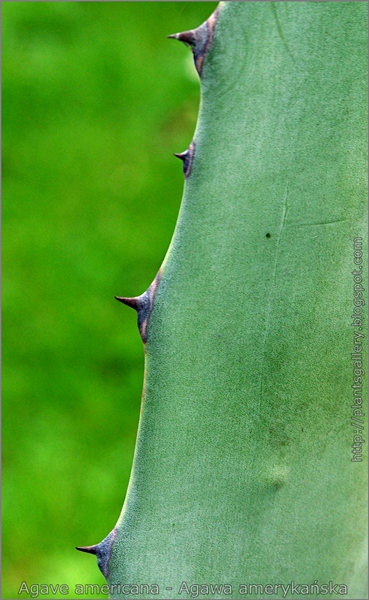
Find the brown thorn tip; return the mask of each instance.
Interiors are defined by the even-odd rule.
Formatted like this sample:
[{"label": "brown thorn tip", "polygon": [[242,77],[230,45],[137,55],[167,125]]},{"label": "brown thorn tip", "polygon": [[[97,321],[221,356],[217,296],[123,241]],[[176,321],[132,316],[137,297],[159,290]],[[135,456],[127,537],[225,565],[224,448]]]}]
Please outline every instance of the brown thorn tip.
[{"label": "brown thorn tip", "polygon": [[137,298],[135,298],[119,297],[115,296],[115,299],[136,310],[138,310],[138,303]]},{"label": "brown thorn tip", "polygon": [[76,549],[83,552],[90,553],[96,555],[97,553],[97,545],[93,545],[95,546],[77,547],[76,548]]},{"label": "brown thorn tip", "polygon": [[185,151],[181,153],[174,153],[174,156],[178,158],[183,161],[185,161],[187,156],[188,156],[188,150]]},{"label": "brown thorn tip", "polygon": [[169,38],[176,39],[186,44],[191,46],[195,46],[196,42],[196,37],[194,31],[190,30],[184,32],[173,34],[166,36]]}]

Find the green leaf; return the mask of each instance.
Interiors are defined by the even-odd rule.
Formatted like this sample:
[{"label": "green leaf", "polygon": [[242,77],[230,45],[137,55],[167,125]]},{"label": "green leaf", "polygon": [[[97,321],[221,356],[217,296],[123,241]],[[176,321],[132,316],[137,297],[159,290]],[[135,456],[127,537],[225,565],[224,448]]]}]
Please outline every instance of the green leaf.
[{"label": "green leaf", "polygon": [[[352,461],[354,384],[353,361],[354,331],[363,353],[365,326],[353,326],[354,295],[354,238],[364,248],[366,213],[366,112],[367,4],[358,2],[228,2],[220,5],[213,41],[206,46],[201,72],[202,101],[179,219],[147,320],[146,369],[141,419],[131,480],[122,513],[103,559],[113,598],[126,597],[118,584],[157,585],[159,598],[213,597],[243,597],[242,585],[273,585],[271,597],[283,597],[282,586],[299,585],[298,592],[321,598],[326,583],[337,586],[330,595],[365,598],[366,569],[365,556],[366,477],[365,452],[362,461]],[[230,585],[214,594],[195,584]],[[151,587],[138,590],[139,597],[156,597]],[[246,597],[265,597],[254,588]],[[295,597],[290,587],[284,597]]]}]

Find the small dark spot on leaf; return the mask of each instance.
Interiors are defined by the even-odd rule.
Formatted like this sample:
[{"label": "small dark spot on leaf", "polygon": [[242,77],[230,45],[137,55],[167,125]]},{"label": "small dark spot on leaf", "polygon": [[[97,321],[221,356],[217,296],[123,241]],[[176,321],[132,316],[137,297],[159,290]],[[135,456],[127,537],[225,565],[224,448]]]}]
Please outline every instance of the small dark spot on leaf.
[{"label": "small dark spot on leaf", "polygon": [[267,238],[270,238],[271,236],[270,232],[269,234],[268,232],[266,235]]}]

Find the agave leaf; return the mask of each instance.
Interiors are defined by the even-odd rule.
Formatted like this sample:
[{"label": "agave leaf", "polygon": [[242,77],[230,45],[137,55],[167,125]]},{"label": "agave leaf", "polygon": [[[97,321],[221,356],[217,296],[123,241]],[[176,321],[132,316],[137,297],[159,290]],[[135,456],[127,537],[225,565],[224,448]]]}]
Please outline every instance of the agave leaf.
[{"label": "agave leaf", "polygon": [[[354,238],[365,238],[366,206],[366,3],[354,2],[224,2],[203,28],[181,36],[192,47],[202,86],[201,109],[193,143],[185,158],[185,190],[176,229],[146,316],[146,367],[142,411],[132,474],[127,496],[104,563],[113,598],[126,597],[118,584],[157,585],[159,589],[140,589],[141,597],[179,598],[192,597],[242,597],[242,585],[309,585],[309,597],[322,597],[323,584],[346,585],[348,597],[366,598],[365,519],[366,460],[352,462],[353,346],[354,332],[363,335],[364,330],[352,325]],[[229,585],[213,595],[195,584]],[[272,597],[283,597],[283,588],[273,588]],[[330,597],[339,597],[344,588],[335,588]],[[246,597],[265,597],[256,590]],[[295,597],[291,588],[284,597]]]}]

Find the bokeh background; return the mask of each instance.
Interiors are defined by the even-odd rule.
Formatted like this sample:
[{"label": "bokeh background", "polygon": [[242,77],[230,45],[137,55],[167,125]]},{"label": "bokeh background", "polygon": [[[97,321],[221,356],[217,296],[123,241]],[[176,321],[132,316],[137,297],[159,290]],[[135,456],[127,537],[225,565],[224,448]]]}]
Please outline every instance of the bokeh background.
[{"label": "bokeh background", "polygon": [[[212,13],[217,4],[204,2],[3,2],[3,387],[3,598],[17,598],[21,582],[68,584],[72,598],[75,584],[105,584],[93,556],[76,552],[74,546],[99,543],[115,525],[124,500],[132,462],[139,414],[144,358],[135,312],[113,300],[115,295],[139,295],[149,287],[165,255],[175,226],[183,189],[182,164],[171,155],[184,150],[192,140],[201,93],[190,50],[166,35],[198,26]],[[105,597],[103,593],[78,597]]]}]

